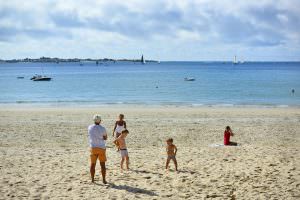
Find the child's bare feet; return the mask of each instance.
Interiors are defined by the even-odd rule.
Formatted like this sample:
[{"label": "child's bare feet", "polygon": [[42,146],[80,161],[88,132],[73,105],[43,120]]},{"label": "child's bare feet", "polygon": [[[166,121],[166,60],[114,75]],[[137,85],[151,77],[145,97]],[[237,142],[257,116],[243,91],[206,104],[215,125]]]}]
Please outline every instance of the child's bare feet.
[{"label": "child's bare feet", "polygon": [[103,184],[107,184],[107,181],[105,180],[103,180]]}]

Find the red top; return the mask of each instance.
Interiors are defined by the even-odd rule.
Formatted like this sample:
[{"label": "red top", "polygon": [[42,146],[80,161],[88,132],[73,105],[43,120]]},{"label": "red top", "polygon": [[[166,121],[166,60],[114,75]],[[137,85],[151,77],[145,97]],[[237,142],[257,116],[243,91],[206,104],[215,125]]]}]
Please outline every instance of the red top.
[{"label": "red top", "polygon": [[230,143],[230,137],[231,133],[230,132],[225,130],[224,135],[224,145],[229,145]]}]

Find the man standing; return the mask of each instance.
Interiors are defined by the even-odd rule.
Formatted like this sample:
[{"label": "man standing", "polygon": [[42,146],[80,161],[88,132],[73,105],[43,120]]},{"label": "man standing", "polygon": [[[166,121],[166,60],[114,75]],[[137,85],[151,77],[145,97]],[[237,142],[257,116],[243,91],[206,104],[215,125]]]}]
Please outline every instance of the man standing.
[{"label": "man standing", "polygon": [[106,129],[102,126],[100,125],[101,121],[101,119],[100,115],[94,115],[94,124],[89,126],[88,129],[89,141],[91,149],[91,156],[90,154],[91,162],[90,171],[92,182],[94,182],[95,168],[97,159],[99,159],[101,167],[101,172],[103,180],[104,185],[105,184],[107,183],[105,178],[106,174],[106,169],[105,165],[106,159],[106,151],[105,140],[107,140],[107,136]]}]

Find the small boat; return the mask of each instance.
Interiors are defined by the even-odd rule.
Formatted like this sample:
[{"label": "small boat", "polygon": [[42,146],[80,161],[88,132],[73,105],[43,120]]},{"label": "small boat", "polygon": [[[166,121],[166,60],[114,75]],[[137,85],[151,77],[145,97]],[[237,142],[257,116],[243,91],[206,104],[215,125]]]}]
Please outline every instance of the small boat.
[{"label": "small boat", "polygon": [[146,64],[146,59],[145,61],[143,54],[141,58],[141,63],[144,64]]},{"label": "small boat", "polygon": [[234,56],[233,64],[235,65],[239,64],[239,61],[238,63],[237,58],[238,57]]},{"label": "small boat", "polygon": [[32,77],[31,80],[36,81],[50,81],[52,78],[45,76],[40,75],[36,75]]},{"label": "small boat", "polygon": [[188,77],[184,78],[184,81],[195,81],[196,79],[192,77]]},{"label": "small boat", "polygon": [[24,79],[24,77],[22,76],[18,76],[17,79]]},{"label": "small boat", "polygon": [[[40,75],[36,74],[29,80],[38,81],[49,81],[53,78],[48,77],[44,75]],[[44,74],[43,67],[41,67],[42,71],[42,74]]]}]

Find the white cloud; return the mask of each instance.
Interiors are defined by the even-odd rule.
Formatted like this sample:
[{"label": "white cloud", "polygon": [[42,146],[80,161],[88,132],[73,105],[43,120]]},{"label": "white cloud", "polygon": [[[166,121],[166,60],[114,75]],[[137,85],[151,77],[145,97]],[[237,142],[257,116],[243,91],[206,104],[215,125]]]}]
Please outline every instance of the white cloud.
[{"label": "white cloud", "polygon": [[[192,59],[196,60],[203,59],[217,59],[210,52],[217,52],[216,55],[222,55],[229,57],[237,51],[237,47],[244,50],[256,48],[273,48],[274,59],[285,59],[287,52],[281,52],[282,48],[294,49],[300,46],[300,1],[294,0],[281,0],[239,1],[229,0],[225,1],[213,0],[192,0],[184,1],[178,0],[144,1],[129,0],[125,1],[121,0],[53,0],[11,1],[0,0],[0,56],[5,58],[18,57],[23,57],[28,54],[27,48],[35,55],[54,55],[60,57],[70,56],[85,57],[101,56],[97,50],[101,48],[101,54],[107,57],[122,57],[131,56],[142,51],[156,58],[158,52],[164,52],[165,59]],[[189,56],[175,49],[191,49]],[[199,47],[207,49],[207,51],[199,52]],[[20,49],[12,51],[17,44]],[[44,44],[48,48],[43,48]]]}]

